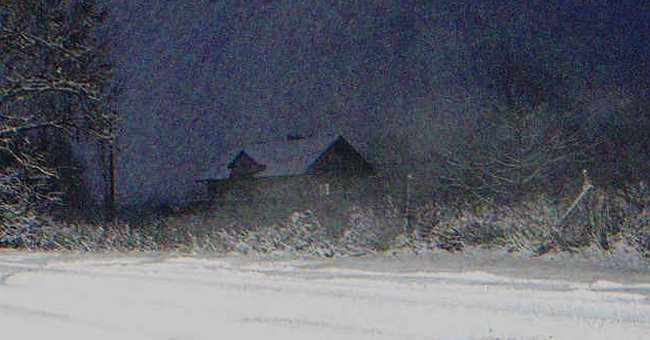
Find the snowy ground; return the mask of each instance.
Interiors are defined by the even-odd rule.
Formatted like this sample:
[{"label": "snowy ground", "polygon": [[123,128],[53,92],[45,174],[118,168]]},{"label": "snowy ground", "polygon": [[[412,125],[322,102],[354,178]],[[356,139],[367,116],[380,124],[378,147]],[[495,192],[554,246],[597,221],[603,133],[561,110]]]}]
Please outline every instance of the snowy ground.
[{"label": "snowy ground", "polygon": [[587,261],[543,260],[491,253],[468,255],[438,255],[367,257],[329,260],[269,259],[264,260],[247,257],[201,257],[162,255],[85,255],[0,252],[0,327],[2,338],[14,339],[404,339],[460,338],[609,339],[647,338],[650,333],[650,276],[643,270],[592,264]]}]

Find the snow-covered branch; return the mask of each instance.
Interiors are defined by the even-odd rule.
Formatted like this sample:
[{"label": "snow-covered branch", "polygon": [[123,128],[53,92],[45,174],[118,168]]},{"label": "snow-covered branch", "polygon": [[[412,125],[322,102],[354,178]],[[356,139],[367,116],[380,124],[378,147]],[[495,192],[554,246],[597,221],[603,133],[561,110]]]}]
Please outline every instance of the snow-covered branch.
[{"label": "snow-covered branch", "polygon": [[61,52],[63,54],[68,57],[76,59],[81,57],[85,53],[86,53],[92,49],[88,47],[78,47],[75,50],[64,47],[62,43],[53,41],[31,34],[21,31],[14,30],[0,23],[0,32],[2,32],[3,36],[11,39],[23,49],[25,49],[37,45]]},{"label": "snow-covered branch", "polygon": [[0,97],[0,105],[4,104],[12,98],[15,98],[35,93],[54,92],[59,92],[77,95],[93,101],[101,101],[101,96],[95,88],[91,84],[78,82],[66,79],[59,79],[31,78],[29,79],[25,79],[13,84],[8,88],[3,91],[2,97]]}]

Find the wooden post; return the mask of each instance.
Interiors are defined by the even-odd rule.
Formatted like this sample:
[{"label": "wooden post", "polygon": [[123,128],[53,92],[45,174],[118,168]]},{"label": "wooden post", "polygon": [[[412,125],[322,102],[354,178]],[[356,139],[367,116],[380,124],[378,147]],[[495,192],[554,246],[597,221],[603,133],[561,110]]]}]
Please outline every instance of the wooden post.
[{"label": "wooden post", "polygon": [[560,218],[556,224],[556,227],[561,227],[565,222],[581,201],[585,198],[588,193],[593,187],[588,177],[587,171],[586,169],[582,171],[583,181],[581,190],[580,194],[576,197],[571,205],[565,212],[561,218]]}]

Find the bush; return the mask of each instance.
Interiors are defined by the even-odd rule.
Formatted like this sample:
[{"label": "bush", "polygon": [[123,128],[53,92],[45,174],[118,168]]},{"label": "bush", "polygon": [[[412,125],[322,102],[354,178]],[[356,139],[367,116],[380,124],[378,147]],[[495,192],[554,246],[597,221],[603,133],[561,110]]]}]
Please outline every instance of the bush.
[{"label": "bush", "polygon": [[390,201],[378,209],[358,207],[353,207],[349,217],[350,219],[349,227],[341,238],[340,243],[345,249],[357,251],[363,250],[368,251],[384,251],[389,249],[394,239],[401,233],[405,233],[405,221],[396,205]]},{"label": "bush", "polygon": [[63,223],[27,212],[11,222],[0,225],[0,247],[53,250],[96,251],[167,251],[229,253],[285,253],[316,256],[352,255],[401,249],[409,249],[417,252],[423,249],[436,248],[447,251],[460,251],[470,246],[497,247],[512,251],[523,251],[540,255],[550,251],[575,251],[595,244],[603,251],[608,251],[613,243],[623,242],[646,256],[650,256],[650,190],[643,182],[636,186],[617,191],[592,191],[577,207],[569,217],[559,222],[567,204],[557,203],[543,196],[528,202],[507,205],[490,203],[448,206],[431,203],[424,204],[410,211],[412,225],[409,230],[404,212],[389,200],[383,204],[372,206],[353,206],[349,210],[339,211],[337,216],[347,218],[347,223],[339,225],[343,231],[334,233],[322,222],[328,218],[311,210],[293,211],[274,224],[251,223],[243,219],[237,224],[224,225],[209,212],[193,212],[172,216],[151,218],[148,223],[135,225],[126,222],[106,225]]}]

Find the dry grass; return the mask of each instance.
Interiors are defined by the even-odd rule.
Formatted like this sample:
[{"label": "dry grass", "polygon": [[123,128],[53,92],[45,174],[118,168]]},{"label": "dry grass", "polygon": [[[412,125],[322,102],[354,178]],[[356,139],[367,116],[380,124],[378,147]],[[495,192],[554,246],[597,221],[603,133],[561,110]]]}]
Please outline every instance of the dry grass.
[{"label": "dry grass", "polygon": [[222,224],[224,220],[213,215],[194,212],[182,215],[152,218],[139,225],[127,223],[112,225],[68,224],[32,216],[26,216],[23,224],[0,227],[1,246],[32,249],[90,251],[166,251],[224,253],[284,253],[329,257],[337,255],[350,255],[406,249],[416,252],[437,248],[449,251],[461,251],[467,246],[496,247],[511,251],[524,251],[540,255],[550,251],[572,251],[595,246],[603,252],[608,252],[612,243],[624,242],[643,256],[650,256],[650,189],[642,183],[616,192],[593,191],[561,225],[558,221],[566,210],[567,203],[557,203],[545,197],[540,197],[533,201],[508,205],[483,204],[479,205],[447,206],[435,203],[427,203],[409,211],[410,224],[403,209],[390,201],[370,207],[352,206],[337,213],[337,220],[344,216],[346,220],[340,231],[332,233],[328,226],[327,216],[308,210],[291,212],[277,222],[269,224],[242,223],[238,225]]}]

